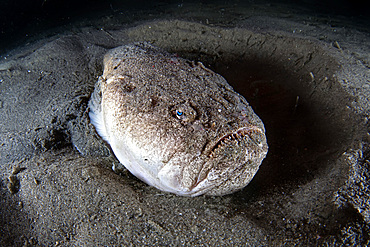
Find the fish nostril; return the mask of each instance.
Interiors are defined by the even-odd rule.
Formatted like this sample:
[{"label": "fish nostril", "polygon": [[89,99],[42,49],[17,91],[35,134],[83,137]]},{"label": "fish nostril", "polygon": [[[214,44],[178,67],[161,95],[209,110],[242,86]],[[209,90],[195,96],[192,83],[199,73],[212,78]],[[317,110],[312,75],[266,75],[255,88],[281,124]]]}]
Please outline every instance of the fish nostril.
[{"label": "fish nostril", "polygon": [[215,121],[211,121],[206,123],[205,122],[204,126],[206,129],[214,131],[217,129],[216,124],[216,122]]},{"label": "fish nostril", "polygon": [[227,125],[231,126],[229,127],[233,127],[238,124],[234,121],[230,121],[226,123],[228,124]]}]

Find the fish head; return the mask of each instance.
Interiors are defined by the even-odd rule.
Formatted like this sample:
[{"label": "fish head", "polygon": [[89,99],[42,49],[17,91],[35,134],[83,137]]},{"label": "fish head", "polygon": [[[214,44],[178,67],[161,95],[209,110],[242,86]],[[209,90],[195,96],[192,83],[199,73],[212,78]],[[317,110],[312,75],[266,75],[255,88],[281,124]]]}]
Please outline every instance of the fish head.
[{"label": "fish head", "polygon": [[[222,195],[231,193],[245,187],[252,179],[266,155],[268,148],[263,124],[244,98],[233,90],[223,77],[206,68],[201,64],[196,64],[184,59],[172,56],[150,46],[144,49],[141,47],[131,56],[121,50],[112,52],[105,60],[105,70],[98,83],[101,97],[99,107],[93,107],[90,116],[105,140],[110,144],[114,153],[118,159],[130,172],[143,181],[161,190],[185,196],[210,195]],[[116,54],[127,54],[122,57]]]}]

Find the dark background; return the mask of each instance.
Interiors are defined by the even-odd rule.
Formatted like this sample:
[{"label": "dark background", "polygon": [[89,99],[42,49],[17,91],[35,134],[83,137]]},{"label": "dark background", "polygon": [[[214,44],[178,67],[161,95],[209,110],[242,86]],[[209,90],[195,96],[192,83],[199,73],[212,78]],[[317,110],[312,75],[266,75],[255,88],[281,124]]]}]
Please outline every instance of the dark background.
[{"label": "dark background", "polygon": [[346,18],[356,23],[357,21],[363,25],[367,23],[370,24],[370,5],[369,1],[351,0],[303,0],[299,1],[287,0],[272,1],[260,0],[218,1],[164,0],[160,1],[140,0],[131,1],[119,0],[103,1],[105,0],[4,0],[0,2],[0,55],[7,50],[27,42],[37,34],[46,30],[67,25],[72,25],[77,21],[94,19],[122,11],[128,12],[145,11],[157,12],[162,11],[169,5],[194,4],[215,5],[240,4],[244,5],[261,3],[274,5],[285,4],[291,5],[293,9],[298,9],[312,16],[325,15],[329,17],[337,17]]}]

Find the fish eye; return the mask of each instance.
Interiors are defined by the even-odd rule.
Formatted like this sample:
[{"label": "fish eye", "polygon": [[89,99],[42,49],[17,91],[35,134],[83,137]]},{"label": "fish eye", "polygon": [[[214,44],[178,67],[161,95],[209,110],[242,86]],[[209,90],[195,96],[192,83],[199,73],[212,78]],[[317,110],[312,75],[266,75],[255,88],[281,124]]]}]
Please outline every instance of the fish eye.
[{"label": "fish eye", "polygon": [[173,116],[185,123],[193,122],[195,119],[197,115],[196,111],[187,103],[183,103],[173,107],[171,111]]}]

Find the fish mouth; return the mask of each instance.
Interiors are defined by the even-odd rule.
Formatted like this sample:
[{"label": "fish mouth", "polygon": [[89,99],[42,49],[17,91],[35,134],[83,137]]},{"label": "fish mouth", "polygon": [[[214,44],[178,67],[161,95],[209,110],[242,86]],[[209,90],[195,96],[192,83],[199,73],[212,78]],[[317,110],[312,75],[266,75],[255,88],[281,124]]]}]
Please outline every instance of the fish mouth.
[{"label": "fish mouth", "polygon": [[[252,140],[254,141],[254,139],[251,134],[261,134],[264,132],[259,128],[255,126],[251,125],[249,126],[242,127],[234,131],[228,133],[220,137],[211,147],[208,152],[208,157],[213,157],[216,151],[217,150],[224,146],[229,145],[233,143],[239,143],[243,138],[248,137]],[[256,145],[261,146],[261,144],[257,143],[256,144]]]}]

